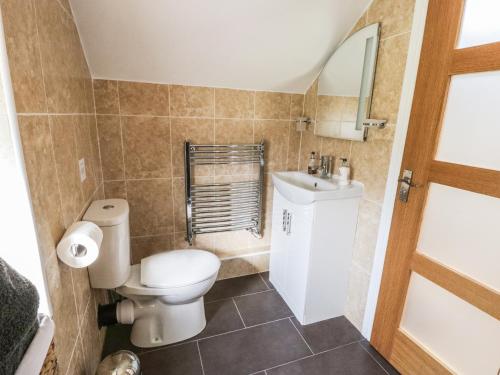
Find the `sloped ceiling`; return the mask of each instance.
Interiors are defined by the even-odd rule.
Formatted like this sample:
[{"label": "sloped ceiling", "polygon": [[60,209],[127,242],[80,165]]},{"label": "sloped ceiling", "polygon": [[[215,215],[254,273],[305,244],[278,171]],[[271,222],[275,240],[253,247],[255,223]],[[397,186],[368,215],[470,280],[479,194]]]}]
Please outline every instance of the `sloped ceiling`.
[{"label": "sloped ceiling", "polygon": [[336,46],[352,27],[371,0],[71,0],[71,4],[93,77],[122,80],[218,87],[303,93],[315,78],[321,67]]}]

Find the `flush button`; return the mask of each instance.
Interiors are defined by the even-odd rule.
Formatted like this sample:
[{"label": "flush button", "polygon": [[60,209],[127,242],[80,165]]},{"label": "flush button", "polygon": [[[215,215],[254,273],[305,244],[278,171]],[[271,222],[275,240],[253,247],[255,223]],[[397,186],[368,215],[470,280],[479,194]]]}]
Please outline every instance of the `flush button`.
[{"label": "flush button", "polygon": [[105,211],[106,210],[112,209],[116,206],[112,205],[106,205],[102,207]]}]

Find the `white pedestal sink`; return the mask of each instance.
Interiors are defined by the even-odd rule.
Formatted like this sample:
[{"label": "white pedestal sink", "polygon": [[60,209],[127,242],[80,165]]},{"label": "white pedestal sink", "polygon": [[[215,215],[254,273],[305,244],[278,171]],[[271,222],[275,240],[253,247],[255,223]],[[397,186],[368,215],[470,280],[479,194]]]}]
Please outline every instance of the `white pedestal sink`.
[{"label": "white pedestal sink", "polygon": [[357,221],[359,202],[363,193],[363,185],[355,180],[346,186],[338,186],[337,178],[323,179],[300,172],[279,172],[273,174],[274,192],[270,265],[270,280],[291,309],[301,324],[308,324],[343,315],[346,303],[349,273]]}]

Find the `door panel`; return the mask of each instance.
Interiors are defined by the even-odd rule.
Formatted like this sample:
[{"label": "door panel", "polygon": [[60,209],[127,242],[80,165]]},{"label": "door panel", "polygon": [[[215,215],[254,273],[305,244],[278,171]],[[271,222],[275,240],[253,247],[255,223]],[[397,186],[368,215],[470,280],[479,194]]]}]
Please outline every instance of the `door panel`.
[{"label": "door panel", "polygon": [[460,35],[457,48],[463,48],[490,43],[500,40],[500,23],[498,17],[500,13],[500,2],[497,0],[466,0]]},{"label": "door panel", "polygon": [[417,248],[419,252],[477,280],[495,289],[500,291],[500,199],[438,184],[431,183],[424,212]]},{"label": "door panel", "polygon": [[500,107],[499,103],[500,83],[500,71],[494,71],[453,76],[451,79],[441,132],[436,156],[436,160],[496,170],[500,170],[500,148],[499,144],[500,136]]},{"label": "door panel", "polygon": [[417,274],[412,273],[404,311],[401,322],[401,329],[420,344],[446,364],[450,369],[458,374],[490,374],[495,375],[500,363],[500,347],[497,342],[500,335],[500,325],[496,319],[487,314]]},{"label": "door panel", "polygon": [[[500,368],[500,203],[500,104],[500,24],[498,20],[499,1],[468,0],[465,9],[463,0],[429,0],[427,19],[402,167],[414,172],[408,202],[396,200],[371,343],[404,374],[496,374]],[[477,46],[457,49],[457,39],[460,46]]]}]

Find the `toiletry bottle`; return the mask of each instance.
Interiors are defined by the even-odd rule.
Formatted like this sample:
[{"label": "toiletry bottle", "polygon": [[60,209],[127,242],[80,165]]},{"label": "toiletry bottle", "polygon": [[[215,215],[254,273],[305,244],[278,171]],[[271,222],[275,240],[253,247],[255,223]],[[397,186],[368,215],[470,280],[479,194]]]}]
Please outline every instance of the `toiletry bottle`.
[{"label": "toiletry bottle", "polygon": [[350,182],[350,169],[349,164],[347,158],[341,158],[342,163],[340,167],[339,168],[339,185],[348,185]]},{"label": "toiletry bottle", "polygon": [[318,169],[317,162],[316,154],[315,152],[311,152],[308,165],[308,174],[316,174]]}]

